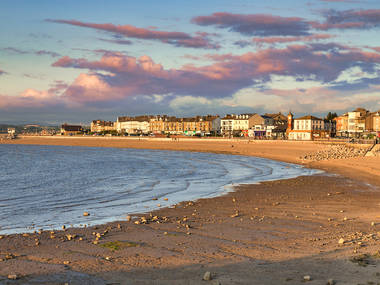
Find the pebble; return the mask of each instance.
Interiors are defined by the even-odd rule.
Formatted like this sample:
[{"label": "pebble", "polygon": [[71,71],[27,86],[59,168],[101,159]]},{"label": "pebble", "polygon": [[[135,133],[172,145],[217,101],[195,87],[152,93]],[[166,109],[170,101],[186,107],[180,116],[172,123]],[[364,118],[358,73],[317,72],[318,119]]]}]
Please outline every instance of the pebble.
[{"label": "pebble", "polygon": [[328,279],[327,283],[325,284],[328,285],[335,285],[336,283],[336,281],[332,279]]},{"label": "pebble", "polygon": [[7,279],[14,280],[18,279],[18,276],[15,274],[11,274],[7,276],[9,278]]},{"label": "pebble", "polygon": [[203,277],[204,282],[205,281],[209,281],[213,279],[212,278],[211,272],[207,271],[207,273],[206,271]]},{"label": "pebble", "polygon": [[304,281],[311,281],[311,276],[309,275],[305,275],[303,278]]},{"label": "pebble", "polygon": [[90,213],[89,212],[85,212],[84,211],[83,216],[90,216]]}]

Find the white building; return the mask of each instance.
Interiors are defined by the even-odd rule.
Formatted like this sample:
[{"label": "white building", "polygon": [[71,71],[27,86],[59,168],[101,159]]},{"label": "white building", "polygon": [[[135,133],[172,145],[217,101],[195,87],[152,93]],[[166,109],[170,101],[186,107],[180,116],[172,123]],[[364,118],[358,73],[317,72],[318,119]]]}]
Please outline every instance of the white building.
[{"label": "white building", "polygon": [[150,129],[150,117],[146,116],[138,116],[136,117],[118,117],[116,122],[115,123],[115,129],[116,129],[118,133],[135,134],[145,134],[149,133]]},{"label": "white building", "polygon": [[315,138],[322,137],[326,134],[324,120],[321,119],[313,116],[308,115],[310,116],[299,117],[301,118],[295,119],[294,118],[293,129],[289,131],[288,138],[290,140],[312,140]]},{"label": "white building", "polygon": [[243,131],[248,133],[248,130],[252,128],[253,124],[253,118],[254,114],[242,114],[238,115],[232,114],[228,114],[223,118],[222,118],[220,122],[221,126],[221,130],[222,134],[227,135],[232,135],[235,133],[239,133]]},{"label": "white building", "polygon": [[359,134],[364,132],[366,128],[365,123],[365,119],[367,112],[366,110],[361,108],[357,108],[357,109],[351,112],[348,112],[348,132],[351,136],[355,134]]}]

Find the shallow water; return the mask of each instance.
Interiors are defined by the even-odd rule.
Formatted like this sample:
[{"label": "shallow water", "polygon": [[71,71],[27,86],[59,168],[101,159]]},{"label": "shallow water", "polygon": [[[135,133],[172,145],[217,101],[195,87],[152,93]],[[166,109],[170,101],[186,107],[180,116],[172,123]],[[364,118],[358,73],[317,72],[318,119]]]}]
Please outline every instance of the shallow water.
[{"label": "shallow water", "polygon": [[[150,211],[157,208],[158,202],[162,207],[172,205],[181,201],[218,196],[232,190],[231,185],[281,179],[314,174],[318,172],[301,166],[254,157],[206,153],[129,149],[23,145],[0,145],[0,234],[20,233],[42,228],[46,229],[59,228],[63,225],[97,224],[122,219],[128,214]],[[82,216],[84,211],[91,212],[89,217]],[[168,198],[167,202],[162,198]]]}]

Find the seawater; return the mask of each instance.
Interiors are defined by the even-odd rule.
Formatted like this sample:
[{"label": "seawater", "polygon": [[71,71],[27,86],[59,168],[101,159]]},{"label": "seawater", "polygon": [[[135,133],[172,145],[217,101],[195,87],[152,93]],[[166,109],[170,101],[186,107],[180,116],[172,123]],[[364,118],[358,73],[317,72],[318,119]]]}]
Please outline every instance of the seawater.
[{"label": "seawater", "polygon": [[[38,229],[56,229],[64,225],[93,225],[123,219],[129,214],[145,212],[158,208],[158,203],[163,207],[172,205],[182,201],[219,196],[232,190],[233,185],[289,178],[317,173],[317,170],[308,169],[298,165],[254,157],[207,153],[133,149],[23,145],[0,145],[0,234],[28,232]],[[83,217],[84,211],[90,212],[90,217]],[[156,202],[153,198],[159,198]],[[168,198],[167,202],[162,198]]]}]

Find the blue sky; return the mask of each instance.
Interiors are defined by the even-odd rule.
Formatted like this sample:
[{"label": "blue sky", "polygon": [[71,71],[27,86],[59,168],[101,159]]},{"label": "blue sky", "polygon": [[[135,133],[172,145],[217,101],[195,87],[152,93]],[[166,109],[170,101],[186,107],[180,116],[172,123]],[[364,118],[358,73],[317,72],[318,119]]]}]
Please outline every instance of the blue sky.
[{"label": "blue sky", "polygon": [[380,109],[380,40],[378,36],[380,28],[380,4],[370,0],[364,1],[355,0],[261,1],[69,1],[14,1],[2,0],[0,6],[0,122],[85,123],[93,119],[113,120],[120,115],[159,114],[165,113],[180,116],[214,113],[265,112],[292,111],[300,115],[308,113],[322,115],[331,110],[340,113],[362,106],[374,111]]}]

